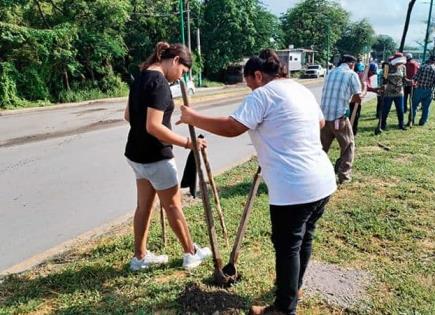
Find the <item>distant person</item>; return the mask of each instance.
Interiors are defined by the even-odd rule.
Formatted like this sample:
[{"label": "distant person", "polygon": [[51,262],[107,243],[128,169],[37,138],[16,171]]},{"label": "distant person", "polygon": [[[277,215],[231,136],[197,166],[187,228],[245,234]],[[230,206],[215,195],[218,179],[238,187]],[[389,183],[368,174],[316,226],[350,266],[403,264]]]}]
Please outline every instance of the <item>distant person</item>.
[{"label": "distant person", "polygon": [[364,73],[365,69],[365,64],[363,63],[361,58],[358,58],[356,63],[354,69],[355,72],[360,75],[360,74]]},{"label": "distant person", "polygon": [[[376,63],[371,63],[368,70],[367,74],[367,78],[363,78],[365,77],[361,75],[360,79],[362,87],[362,97],[368,92],[376,93],[378,97],[378,103],[379,101],[379,95],[381,92],[381,88],[376,86],[373,84],[377,78],[378,72],[378,68]],[[358,131],[358,126],[361,110],[361,104],[358,104],[358,106],[354,121],[352,127],[353,133],[355,137]],[[349,116],[351,116],[357,103],[351,101],[350,106]]]},{"label": "distant person", "polygon": [[386,130],[388,116],[391,109],[392,103],[394,102],[398,119],[398,128],[401,130],[406,130],[406,127],[404,125],[404,87],[407,83],[406,74],[406,66],[405,68],[406,59],[402,53],[398,52],[393,56],[389,58],[389,70],[388,75],[384,82],[385,86],[383,107],[380,131]]},{"label": "distant person", "polygon": [[404,55],[406,58],[406,77],[408,81],[404,88],[404,112],[405,114],[408,110],[408,102],[411,98],[411,92],[414,87],[415,89],[415,83],[413,80],[420,66],[417,61],[413,59],[413,55],[410,53],[405,53]]},{"label": "distant person", "polygon": [[[211,251],[206,247],[202,248],[192,242],[190,232],[182,210],[180,189],[178,184],[177,171],[172,148],[172,144],[188,149],[192,149],[192,143],[191,139],[177,134],[171,130],[171,118],[174,108],[174,104],[168,82],[176,81],[191,68],[192,60],[190,51],[183,45],[161,42],[156,45],[154,52],[141,66],[141,70],[131,86],[128,104],[125,111],[125,119],[131,124],[125,151],[126,160],[133,170],[136,178],[137,196],[137,206],[134,218],[134,240],[135,252],[130,264],[130,269],[134,271],[146,269],[152,265],[159,264],[164,264],[168,262],[168,255],[156,255],[147,249],[147,240],[155,196],[158,195],[161,204],[166,212],[169,224],[179,240],[183,248],[183,268],[188,269],[195,268],[205,259],[211,255]],[[197,139],[199,149],[206,146],[204,139]]]},{"label": "distant person", "polygon": [[349,55],[344,55],[341,61],[341,65],[331,71],[325,80],[322,93],[321,104],[321,108],[326,121],[325,127],[321,131],[321,140],[324,151],[328,152],[333,140],[336,138],[340,147],[340,156],[335,165],[335,169],[338,177],[338,183],[342,184],[351,180],[352,166],[354,155],[354,136],[351,124],[346,114],[349,109],[349,102],[361,103],[361,95],[362,91],[359,76],[353,71],[356,61],[356,57]]},{"label": "distant person", "polygon": [[422,126],[426,124],[428,120],[430,107],[432,100],[432,94],[435,87],[435,56],[431,56],[425,65],[420,68],[414,78],[416,85],[412,101],[412,109],[413,115],[411,116],[415,119],[417,108],[420,103],[422,104],[422,115],[419,121],[419,125]]},{"label": "distant person", "polygon": [[[333,167],[321,146],[320,139],[320,129],[324,122],[320,108],[313,94],[304,86],[290,79],[283,79],[279,58],[273,50],[267,49],[248,60],[244,68],[244,75],[247,85],[252,91],[232,115],[220,117],[210,117],[182,105],[180,122],[191,124],[215,134],[228,137],[235,137],[248,132],[256,150],[263,178],[268,188],[270,217],[272,226],[272,240],[275,251],[276,289],[274,306],[252,306],[249,314],[255,315],[268,314],[296,314],[299,293],[303,283],[303,279],[312,251],[312,245],[316,224],[323,214],[330,196],[336,189]],[[266,254],[260,253],[258,264],[264,263],[261,257]]]}]

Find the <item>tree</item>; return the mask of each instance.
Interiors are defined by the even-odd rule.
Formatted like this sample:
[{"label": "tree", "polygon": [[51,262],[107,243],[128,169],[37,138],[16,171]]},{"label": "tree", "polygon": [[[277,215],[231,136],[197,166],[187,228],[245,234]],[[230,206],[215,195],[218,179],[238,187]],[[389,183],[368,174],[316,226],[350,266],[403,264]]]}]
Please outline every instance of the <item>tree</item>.
[{"label": "tree", "polygon": [[397,48],[397,45],[393,38],[387,35],[378,35],[376,38],[375,42],[372,47],[374,51],[374,58],[375,58],[382,60],[386,60],[387,56],[393,55]]},{"label": "tree", "polygon": [[314,47],[318,52],[319,60],[326,61],[328,55],[333,56],[327,52],[332,52],[334,46],[340,38],[343,31],[349,20],[349,14],[337,2],[326,0],[319,0],[315,1],[309,0],[300,1],[294,8],[291,8],[281,16],[282,27],[284,34],[284,41],[287,45],[292,44],[296,47]]},{"label": "tree", "polygon": [[343,53],[351,54],[356,56],[367,52],[374,43],[375,41],[375,33],[370,23],[365,19],[357,22],[348,24],[345,29],[340,39],[337,43],[337,47],[341,54],[345,54]]},{"label": "tree", "polygon": [[206,73],[216,75],[232,63],[240,61],[244,58],[256,53],[262,48],[273,46],[281,46],[281,34],[279,22],[272,14],[263,7],[260,1],[256,0],[209,0],[204,2],[204,23],[202,26],[203,50],[205,58]]}]

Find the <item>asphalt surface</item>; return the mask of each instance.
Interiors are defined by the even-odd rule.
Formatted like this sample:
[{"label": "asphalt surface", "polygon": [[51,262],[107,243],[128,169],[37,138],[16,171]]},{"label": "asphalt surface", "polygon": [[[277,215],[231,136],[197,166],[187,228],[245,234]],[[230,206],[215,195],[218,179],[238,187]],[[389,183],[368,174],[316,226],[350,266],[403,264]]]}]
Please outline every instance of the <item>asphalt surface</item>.
[{"label": "asphalt surface", "polygon": [[[0,116],[0,272],[11,271],[18,271],[36,262],[53,248],[78,236],[123,217],[133,214],[136,201],[135,179],[123,156],[128,126],[122,119],[125,102],[107,102],[102,101],[91,105],[69,107],[58,109],[26,112],[10,115]],[[247,134],[236,138],[222,138],[203,132],[208,140],[209,145],[208,152],[211,166],[216,174],[254,155],[254,149]],[[215,115],[229,115],[240,103],[240,96],[228,101],[211,101],[197,108],[206,114]],[[174,150],[179,172],[181,175],[188,151],[178,147]],[[312,84],[309,87],[319,100],[321,91],[321,82]],[[188,136],[187,126],[174,126],[175,132]],[[173,122],[178,120],[179,115],[175,112]]]}]

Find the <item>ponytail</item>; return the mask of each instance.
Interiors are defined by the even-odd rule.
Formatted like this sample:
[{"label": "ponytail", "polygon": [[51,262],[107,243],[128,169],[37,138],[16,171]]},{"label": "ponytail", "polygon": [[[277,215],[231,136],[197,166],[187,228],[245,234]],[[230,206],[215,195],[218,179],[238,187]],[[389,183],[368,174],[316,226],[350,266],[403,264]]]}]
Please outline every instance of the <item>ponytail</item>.
[{"label": "ponytail", "polygon": [[190,69],[192,65],[192,58],[191,53],[185,45],[177,43],[175,44],[170,44],[166,42],[158,42],[155,47],[154,52],[147,58],[145,62],[140,65],[140,70],[142,71],[146,69],[150,66],[155,63],[160,63],[164,60],[179,57],[179,62],[184,65]]}]

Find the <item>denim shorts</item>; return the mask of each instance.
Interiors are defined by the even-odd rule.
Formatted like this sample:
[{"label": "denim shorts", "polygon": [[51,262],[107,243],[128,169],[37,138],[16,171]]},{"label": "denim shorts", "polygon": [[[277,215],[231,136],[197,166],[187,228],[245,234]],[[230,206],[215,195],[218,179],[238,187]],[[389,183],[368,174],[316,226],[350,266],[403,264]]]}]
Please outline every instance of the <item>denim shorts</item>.
[{"label": "denim shorts", "polygon": [[137,180],[142,179],[147,179],[151,184],[155,190],[163,190],[171,188],[178,185],[178,181],[177,170],[176,166],[175,159],[167,159],[156,162],[150,163],[139,163],[132,161],[127,158],[127,162],[132,168],[135,174]]}]

